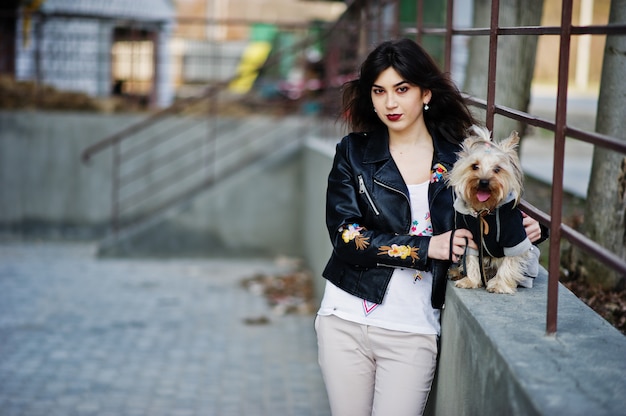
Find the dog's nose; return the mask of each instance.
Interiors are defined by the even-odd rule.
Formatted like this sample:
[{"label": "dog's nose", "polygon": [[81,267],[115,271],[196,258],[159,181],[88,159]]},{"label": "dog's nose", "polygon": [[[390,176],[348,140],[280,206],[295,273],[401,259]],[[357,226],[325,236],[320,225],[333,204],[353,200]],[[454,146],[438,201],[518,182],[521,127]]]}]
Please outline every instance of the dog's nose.
[{"label": "dog's nose", "polygon": [[489,187],[489,180],[487,179],[480,179],[479,181],[478,188],[481,189],[488,189]]}]

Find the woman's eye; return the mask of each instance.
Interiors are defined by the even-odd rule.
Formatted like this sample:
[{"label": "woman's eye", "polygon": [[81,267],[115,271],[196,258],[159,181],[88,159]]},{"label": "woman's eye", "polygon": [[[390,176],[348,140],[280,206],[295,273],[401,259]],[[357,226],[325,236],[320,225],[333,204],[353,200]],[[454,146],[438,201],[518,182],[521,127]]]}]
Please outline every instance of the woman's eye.
[{"label": "woman's eye", "polygon": [[385,90],[378,88],[376,88],[372,90],[373,94],[377,95],[383,93],[384,91]]},{"label": "woman's eye", "polygon": [[403,87],[399,87],[397,90],[399,93],[403,93],[407,91],[408,89],[408,87],[404,86]]}]

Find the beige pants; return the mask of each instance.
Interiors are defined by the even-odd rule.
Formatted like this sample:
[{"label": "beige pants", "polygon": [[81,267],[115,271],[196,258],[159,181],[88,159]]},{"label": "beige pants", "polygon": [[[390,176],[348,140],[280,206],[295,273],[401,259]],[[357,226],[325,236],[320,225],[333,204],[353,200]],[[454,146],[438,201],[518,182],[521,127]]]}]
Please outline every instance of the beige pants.
[{"label": "beige pants", "polygon": [[318,340],[318,357],[327,391],[333,416],[413,416],[422,415],[434,377],[437,355],[437,341],[435,335],[425,335],[394,331],[358,324],[332,316],[316,316],[315,326]]}]

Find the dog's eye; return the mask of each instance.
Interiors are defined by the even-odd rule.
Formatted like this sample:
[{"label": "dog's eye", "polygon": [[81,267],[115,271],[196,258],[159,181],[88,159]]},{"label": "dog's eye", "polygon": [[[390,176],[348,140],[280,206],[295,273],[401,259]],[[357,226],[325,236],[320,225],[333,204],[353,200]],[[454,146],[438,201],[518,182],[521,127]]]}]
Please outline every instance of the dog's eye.
[{"label": "dog's eye", "polygon": [[496,174],[500,172],[501,168],[500,166],[496,166],[493,170]]},{"label": "dog's eye", "polygon": [[478,170],[479,168],[479,166],[476,162],[474,165],[473,163],[471,167],[472,169],[473,170]]}]

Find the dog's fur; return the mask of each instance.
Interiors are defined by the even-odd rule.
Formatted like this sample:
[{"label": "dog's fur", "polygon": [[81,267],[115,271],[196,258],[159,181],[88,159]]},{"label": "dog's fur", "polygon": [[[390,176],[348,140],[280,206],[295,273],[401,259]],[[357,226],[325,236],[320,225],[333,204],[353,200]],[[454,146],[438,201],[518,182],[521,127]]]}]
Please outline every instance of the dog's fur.
[{"label": "dog's fur", "polygon": [[[524,275],[530,256],[531,244],[526,235],[520,236],[520,229],[523,230],[522,215],[517,207],[523,190],[523,175],[517,153],[519,138],[517,132],[512,132],[508,138],[498,143],[491,140],[489,131],[485,128],[473,125],[469,131],[470,135],[464,140],[458,160],[447,176],[448,185],[454,188],[456,197],[454,206],[457,213],[457,228],[470,228],[477,243],[486,236],[479,236],[477,230],[466,226],[473,216],[475,225],[484,220],[480,216],[498,216],[498,224],[506,222],[507,226],[489,231],[498,235],[497,239],[499,245],[501,233],[503,241],[508,238],[505,234],[511,232],[517,233],[513,238],[514,248],[501,246],[503,250],[503,257],[494,257],[485,249],[483,259],[485,270],[495,271],[495,276],[487,281],[487,290],[496,293],[515,293],[518,284],[526,279]],[[482,286],[479,258],[475,250],[471,250],[475,253],[468,253],[465,260],[466,266],[465,277],[455,282],[456,286],[462,288],[477,288]]]}]

